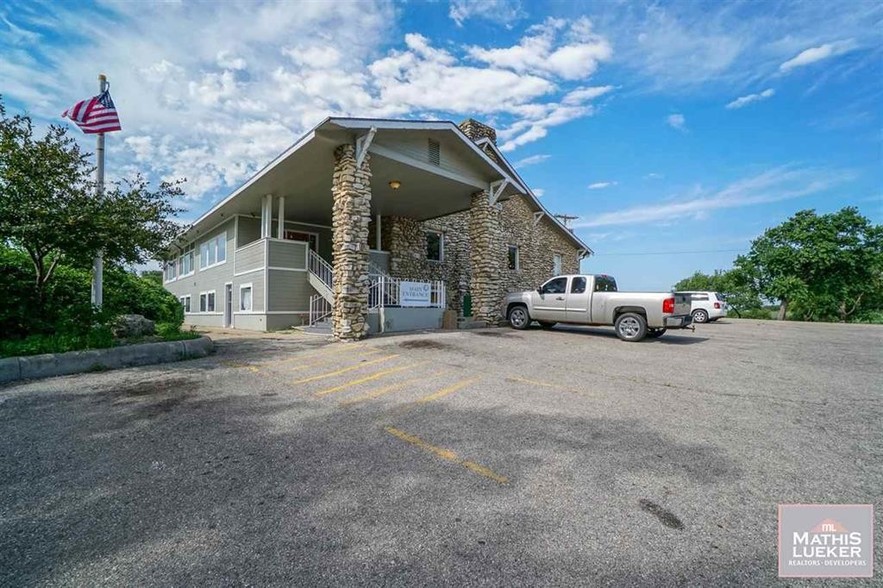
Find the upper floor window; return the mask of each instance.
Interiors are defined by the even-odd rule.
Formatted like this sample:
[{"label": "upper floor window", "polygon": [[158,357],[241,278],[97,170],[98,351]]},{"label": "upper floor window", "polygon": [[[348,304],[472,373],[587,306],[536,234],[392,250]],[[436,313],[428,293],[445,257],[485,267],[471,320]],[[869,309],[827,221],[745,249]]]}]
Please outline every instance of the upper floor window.
[{"label": "upper floor window", "polygon": [[427,260],[443,262],[444,256],[444,252],[443,237],[442,233],[432,231],[426,233],[427,251]]},{"label": "upper floor window", "polygon": [[223,233],[205,242],[200,245],[200,268],[203,269],[226,261],[226,233]]}]

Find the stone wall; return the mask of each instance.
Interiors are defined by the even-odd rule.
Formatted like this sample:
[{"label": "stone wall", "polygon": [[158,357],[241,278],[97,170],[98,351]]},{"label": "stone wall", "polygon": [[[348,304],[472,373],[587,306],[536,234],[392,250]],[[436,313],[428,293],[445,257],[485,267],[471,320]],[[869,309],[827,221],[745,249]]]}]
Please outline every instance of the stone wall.
[{"label": "stone wall", "polygon": [[368,290],[369,286],[368,269],[368,229],[370,218],[370,203],[371,199],[369,155],[357,170],[354,145],[340,145],[335,151],[335,164],[332,181],[333,268],[334,298],[332,317],[332,333],[335,338],[343,340],[357,340],[367,335],[366,318],[368,307]]},{"label": "stone wall", "polygon": [[[461,313],[464,295],[472,290],[472,270],[470,221],[473,211],[465,211],[423,222],[399,217],[383,217],[382,222],[382,248],[390,253],[390,276],[420,280],[442,280],[446,282],[448,307]],[[562,273],[579,273],[578,248],[545,216],[535,225],[532,207],[524,197],[516,196],[498,205],[499,237],[495,241],[493,257],[497,266],[495,291],[497,307],[505,293],[534,288],[552,276],[553,255],[558,252],[562,257]],[[444,260],[440,262],[426,260],[426,231],[440,231],[444,236]],[[519,246],[520,270],[508,270],[507,247],[511,244]],[[479,311],[473,292],[473,312]]]}]

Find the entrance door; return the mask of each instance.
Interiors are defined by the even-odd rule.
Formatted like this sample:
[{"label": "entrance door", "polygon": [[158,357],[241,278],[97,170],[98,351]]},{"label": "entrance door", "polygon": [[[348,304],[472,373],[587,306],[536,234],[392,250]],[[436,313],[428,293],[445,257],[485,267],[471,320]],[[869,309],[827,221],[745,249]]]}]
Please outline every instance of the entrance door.
[{"label": "entrance door", "polygon": [[231,327],[232,325],[233,292],[233,285],[229,283],[225,285],[225,294],[224,317],[224,327]]}]

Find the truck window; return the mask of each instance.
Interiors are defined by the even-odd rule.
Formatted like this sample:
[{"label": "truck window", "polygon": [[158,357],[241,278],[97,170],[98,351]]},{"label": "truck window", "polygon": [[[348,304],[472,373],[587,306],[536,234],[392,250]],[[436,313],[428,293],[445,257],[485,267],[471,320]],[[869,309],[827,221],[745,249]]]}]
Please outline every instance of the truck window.
[{"label": "truck window", "polygon": [[617,287],[615,281],[611,278],[607,276],[596,276],[595,281],[594,292],[617,292]]},{"label": "truck window", "polygon": [[565,277],[558,278],[555,278],[545,283],[541,288],[541,294],[562,294],[566,292],[567,278]]},{"label": "truck window", "polygon": [[572,281],[571,289],[571,293],[576,294],[580,294],[585,293],[586,289],[586,283],[587,281],[585,277],[574,277]]}]

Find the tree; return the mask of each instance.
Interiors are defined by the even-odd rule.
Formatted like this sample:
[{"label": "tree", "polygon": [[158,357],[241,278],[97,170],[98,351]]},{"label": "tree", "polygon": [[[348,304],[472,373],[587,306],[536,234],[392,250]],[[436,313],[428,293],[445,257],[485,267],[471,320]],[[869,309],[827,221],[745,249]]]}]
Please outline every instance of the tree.
[{"label": "tree", "polygon": [[697,270],[693,275],[678,282],[673,287],[673,291],[714,291],[725,295],[729,307],[735,311],[737,315],[744,311],[761,308],[762,304],[758,292],[753,289],[751,280],[747,277],[742,269],[731,269],[726,271],[717,270],[712,274],[706,274]]},{"label": "tree", "polygon": [[785,319],[791,306],[795,315],[804,320],[847,320],[866,304],[878,301],[883,290],[883,227],[873,224],[854,207],[846,207],[838,212],[819,216],[812,210],[802,210],[780,225],[770,229],[753,242],[749,254],[736,258],[735,265],[765,298],[780,300],[779,319]]},{"label": "tree", "polygon": [[50,125],[44,137],[35,139],[33,124],[29,116],[17,115],[9,118],[0,101],[0,242],[27,251],[34,269],[33,291],[39,307],[45,302],[47,284],[52,278],[59,263],[85,268],[101,250],[109,264],[138,264],[159,253],[163,247],[180,229],[172,219],[178,211],[172,204],[173,199],[182,195],[179,182],[162,184],[154,191],[141,176],[108,186],[103,194],[97,196],[94,183],[90,180],[93,169],[75,141],[67,135],[67,128]]}]

